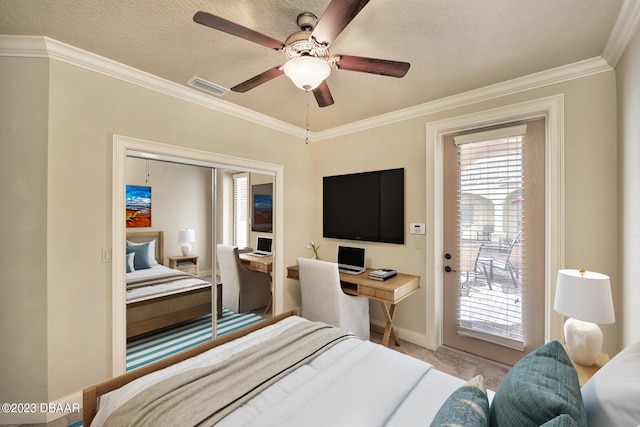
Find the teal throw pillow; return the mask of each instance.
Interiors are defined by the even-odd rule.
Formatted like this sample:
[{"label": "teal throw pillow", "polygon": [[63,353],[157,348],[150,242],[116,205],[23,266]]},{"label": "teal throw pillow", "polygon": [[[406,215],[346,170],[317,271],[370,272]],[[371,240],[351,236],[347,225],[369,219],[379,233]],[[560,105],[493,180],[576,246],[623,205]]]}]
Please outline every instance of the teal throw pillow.
[{"label": "teal throw pillow", "polygon": [[564,414],[568,415],[578,427],[587,427],[586,412],[582,398],[577,373],[561,344],[557,341],[552,341],[522,358],[509,372],[505,377],[496,392],[491,404],[491,427],[514,427],[540,426]]},{"label": "teal throw pillow", "polygon": [[131,246],[126,246],[126,254],[134,253],[133,266],[135,271],[136,270],[148,269],[152,267],[150,266],[148,251],[149,243],[139,245]]},{"label": "teal throw pillow", "polygon": [[540,427],[578,427],[578,425],[568,414],[563,414],[545,423]]},{"label": "teal throw pillow", "polygon": [[477,376],[455,391],[445,402],[440,408],[431,424],[431,427],[449,427],[454,426],[477,427],[489,427],[489,404],[484,384],[484,380],[482,376]]}]

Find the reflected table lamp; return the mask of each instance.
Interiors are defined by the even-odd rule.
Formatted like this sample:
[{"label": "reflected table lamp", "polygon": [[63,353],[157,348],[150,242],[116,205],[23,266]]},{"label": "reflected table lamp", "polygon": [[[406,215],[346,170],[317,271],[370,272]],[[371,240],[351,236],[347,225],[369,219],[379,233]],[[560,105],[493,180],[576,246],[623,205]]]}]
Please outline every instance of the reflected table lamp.
[{"label": "reflected table lamp", "polygon": [[185,229],[183,230],[179,230],[178,242],[182,243],[181,247],[181,251],[184,256],[190,256],[192,249],[191,243],[195,241],[195,231],[192,229]]},{"label": "reflected table lamp", "polygon": [[564,325],[564,331],[565,341],[569,355],[574,362],[584,366],[592,366],[602,351],[603,335],[597,323],[608,324],[615,322],[613,302],[609,277],[603,274],[582,270],[559,270],[557,279],[554,310],[568,317]]}]

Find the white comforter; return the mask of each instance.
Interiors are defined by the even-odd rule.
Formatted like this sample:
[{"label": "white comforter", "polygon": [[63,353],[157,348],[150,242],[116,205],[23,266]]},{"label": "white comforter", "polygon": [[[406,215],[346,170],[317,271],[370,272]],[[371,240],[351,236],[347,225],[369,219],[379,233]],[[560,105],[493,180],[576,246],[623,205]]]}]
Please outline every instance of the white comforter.
[{"label": "white comforter", "polygon": [[[336,345],[309,363],[276,383],[222,420],[217,426],[399,426],[428,425],[448,396],[465,381],[436,370],[430,364],[370,342],[357,339],[349,339]],[[98,413],[91,426],[101,426],[108,415],[141,390],[162,379],[181,371],[216,364],[257,343],[277,335],[295,323],[305,321],[298,317],[289,317],[278,323],[185,361],[132,382],[120,389],[103,396],[100,401]]]},{"label": "white comforter", "polygon": [[[151,286],[137,288],[126,291],[126,302],[133,302],[143,300],[152,297],[178,292],[189,289],[193,289],[210,285],[211,284],[196,276],[190,278],[183,278],[169,283],[159,284]],[[157,264],[148,269],[137,270],[130,273],[126,273],[126,279],[127,281],[153,277],[177,271],[162,265]]]}]

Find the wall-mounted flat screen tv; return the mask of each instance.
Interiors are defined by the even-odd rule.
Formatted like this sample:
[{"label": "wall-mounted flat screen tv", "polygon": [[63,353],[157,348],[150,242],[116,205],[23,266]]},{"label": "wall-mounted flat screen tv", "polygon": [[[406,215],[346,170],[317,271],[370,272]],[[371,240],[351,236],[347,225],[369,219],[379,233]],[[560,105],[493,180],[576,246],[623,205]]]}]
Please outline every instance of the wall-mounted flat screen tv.
[{"label": "wall-mounted flat screen tv", "polygon": [[323,236],[328,238],[404,244],[404,168],[323,177]]}]

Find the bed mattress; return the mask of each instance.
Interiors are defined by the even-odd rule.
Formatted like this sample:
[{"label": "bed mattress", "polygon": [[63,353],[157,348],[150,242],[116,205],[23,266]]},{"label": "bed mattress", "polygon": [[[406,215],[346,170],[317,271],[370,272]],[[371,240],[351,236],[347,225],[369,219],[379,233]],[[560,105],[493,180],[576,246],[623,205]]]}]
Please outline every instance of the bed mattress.
[{"label": "bed mattress", "polygon": [[[164,295],[168,295],[177,293],[188,290],[211,286],[210,283],[196,276],[190,276],[173,280],[166,283],[156,284],[150,286],[138,287],[134,289],[127,289],[126,296],[127,303],[135,302]],[[140,280],[153,278],[180,272],[162,265],[155,265],[150,268],[134,271],[130,273],[126,273],[126,279],[127,283]]]},{"label": "bed mattress", "polygon": [[[324,426],[329,425],[368,426],[399,426],[428,424],[449,395],[465,382],[435,369],[432,365],[371,342],[358,339],[354,337],[340,342],[267,388],[221,420],[217,426]],[[111,413],[144,389],[173,375],[199,367],[212,366],[233,357],[242,351],[277,336],[297,323],[307,321],[299,317],[294,316],[172,366],[145,376],[101,397],[98,412],[91,426],[102,426]]]}]

